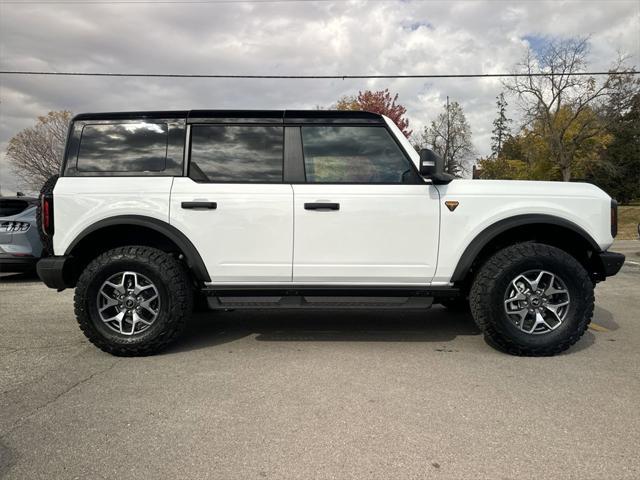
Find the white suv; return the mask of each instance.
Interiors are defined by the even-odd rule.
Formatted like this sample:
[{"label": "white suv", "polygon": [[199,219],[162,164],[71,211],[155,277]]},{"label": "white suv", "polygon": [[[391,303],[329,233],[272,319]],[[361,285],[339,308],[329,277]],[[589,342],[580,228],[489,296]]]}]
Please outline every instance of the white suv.
[{"label": "white suv", "polygon": [[589,324],[594,309],[594,284],[619,271],[625,256],[607,251],[616,233],[616,203],[603,191],[590,184],[454,179],[442,172],[442,160],[427,149],[418,154],[390,119],[370,112],[307,111],[177,111],[89,114],[77,115],[71,124],[61,176],[46,184],[41,195],[42,234],[50,255],[38,262],[39,277],[51,288],[75,287],[75,311],[82,331],[98,347],[117,356],[153,354],[176,338],[190,315],[194,299],[204,298],[211,309],[270,308],[427,308],[437,302],[453,308],[470,307],[474,319],[492,344],[513,355],[551,355],[564,350],[578,340]]}]

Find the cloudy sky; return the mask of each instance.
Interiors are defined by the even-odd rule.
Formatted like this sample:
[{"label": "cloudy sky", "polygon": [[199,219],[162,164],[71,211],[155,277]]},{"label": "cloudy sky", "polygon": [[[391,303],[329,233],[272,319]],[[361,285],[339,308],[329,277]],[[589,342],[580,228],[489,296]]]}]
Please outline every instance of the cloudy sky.
[{"label": "cloudy sky", "polygon": [[[521,2],[482,0],[459,2],[407,0],[232,0],[118,1],[0,1],[0,62],[2,70],[223,74],[296,74],[307,75],[492,73],[512,71],[529,44],[535,47],[554,37],[591,36],[590,70],[607,69],[621,51],[629,56],[629,63],[640,67],[640,2],[636,0]],[[502,88],[498,79],[305,80],[238,80],[30,77],[2,75],[0,81],[0,184],[5,195],[21,187],[10,172],[4,152],[9,138],[23,128],[33,124],[36,117],[51,110],[67,109],[74,112],[159,109],[226,108],[273,109],[327,107],[342,95],[353,94],[362,89],[391,89],[407,108],[413,130],[419,130],[440,111],[447,95],[461,103],[472,127],[474,144],[479,156],[487,153],[496,97]]]}]

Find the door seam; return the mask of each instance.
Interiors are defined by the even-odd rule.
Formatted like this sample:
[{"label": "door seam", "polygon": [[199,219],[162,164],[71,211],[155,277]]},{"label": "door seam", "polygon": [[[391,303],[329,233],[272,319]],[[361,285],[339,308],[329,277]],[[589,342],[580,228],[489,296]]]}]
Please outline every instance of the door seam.
[{"label": "door seam", "polygon": [[173,187],[175,179],[175,177],[172,177],[171,182],[169,193],[168,210],[168,216],[167,223],[172,224],[171,219],[171,209],[172,203]]},{"label": "door seam", "polygon": [[292,243],[291,264],[291,277],[290,281],[293,282],[294,269],[295,247],[295,191],[294,186],[290,183],[290,187],[292,191],[292,204],[291,209],[292,207]]}]

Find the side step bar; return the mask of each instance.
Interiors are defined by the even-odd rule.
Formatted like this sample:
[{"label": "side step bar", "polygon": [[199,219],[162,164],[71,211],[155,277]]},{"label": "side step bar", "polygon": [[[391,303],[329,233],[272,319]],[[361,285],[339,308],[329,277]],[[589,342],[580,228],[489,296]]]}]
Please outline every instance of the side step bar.
[{"label": "side step bar", "polygon": [[360,287],[288,287],[276,286],[272,287],[258,286],[217,286],[207,288],[202,291],[207,297],[207,302],[210,309],[290,309],[303,308],[360,309],[372,308],[377,309],[429,309],[437,298],[452,298],[459,295],[459,289],[450,287],[442,288]]},{"label": "side step bar", "polygon": [[326,308],[353,309],[364,308],[387,309],[426,309],[431,307],[433,303],[433,297],[395,297],[329,296],[317,296],[289,295],[287,296],[223,296],[207,297],[207,302],[210,309],[265,309]]}]

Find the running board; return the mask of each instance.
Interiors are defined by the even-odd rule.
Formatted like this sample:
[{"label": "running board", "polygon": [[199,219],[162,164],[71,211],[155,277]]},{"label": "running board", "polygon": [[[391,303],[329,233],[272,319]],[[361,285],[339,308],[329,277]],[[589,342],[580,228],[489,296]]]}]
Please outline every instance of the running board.
[{"label": "running board", "polygon": [[344,309],[429,309],[435,301],[459,297],[460,291],[457,287],[443,286],[406,287],[402,286],[341,286],[275,285],[271,286],[261,285],[211,285],[200,291],[206,297],[209,308],[216,310],[223,309],[286,309],[309,308]]},{"label": "running board", "polygon": [[387,297],[377,296],[343,296],[295,295],[273,296],[207,296],[207,302],[210,309],[285,309],[308,308],[365,309],[369,308],[380,309],[429,309],[433,303],[433,297],[419,296],[404,297],[400,296],[391,296]]}]

